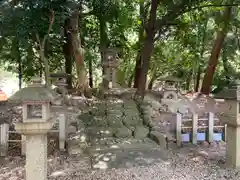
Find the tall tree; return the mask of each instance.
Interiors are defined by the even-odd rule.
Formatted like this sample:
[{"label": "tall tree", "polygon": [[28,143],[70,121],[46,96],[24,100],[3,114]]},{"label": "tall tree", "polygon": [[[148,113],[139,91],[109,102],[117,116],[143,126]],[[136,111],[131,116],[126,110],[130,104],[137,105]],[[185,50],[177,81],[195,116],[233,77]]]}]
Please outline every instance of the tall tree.
[{"label": "tall tree", "polygon": [[155,24],[156,20],[157,8],[160,2],[160,0],[152,0],[151,5],[150,15],[146,29],[146,38],[144,41],[144,46],[142,50],[140,55],[142,59],[142,65],[141,69],[140,74],[137,90],[137,94],[138,94],[143,97],[144,95],[145,88],[147,79],[147,75],[149,66],[149,60],[152,53],[153,48],[154,44],[153,43],[155,35]]},{"label": "tall tree", "polygon": [[152,0],[151,3],[151,8],[149,18],[145,25],[146,36],[143,47],[139,54],[140,58],[142,61],[140,74],[139,79],[139,84],[137,88],[136,95],[140,95],[143,99],[146,85],[149,62],[154,46],[155,36],[157,33],[161,34],[171,25],[174,20],[185,12],[190,10],[193,5],[198,5],[200,2],[197,0],[183,0],[180,2],[176,3],[172,2],[168,4],[167,5],[168,8],[166,13],[159,19],[158,20],[156,16],[157,12],[157,8],[160,2],[160,0]]},{"label": "tall tree", "polygon": [[[206,71],[204,77],[201,90],[201,93],[208,95],[211,91],[211,89],[213,78],[218,61],[222,46],[228,30],[229,23],[231,16],[232,6],[226,6],[220,22],[219,27],[215,41],[214,41],[212,49],[211,54]],[[230,4],[231,3],[233,3],[233,0],[231,0]]]},{"label": "tall tree", "polygon": [[[73,64],[73,60],[72,43],[71,35],[70,22],[70,18],[67,18],[64,23],[64,39],[65,41],[63,45],[63,52],[65,59],[65,71],[67,74],[72,75]],[[72,87],[72,77],[70,76],[67,79],[68,89],[71,89]]]},{"label": "tall tree", "polygon": [[78,89],[79,89],[81,94],[87,93],[88,91],[88,80],[86,74],[85,68],[84,61],[83,49],[81,45],[81,41],[79,29],[79,17],[80,11],[79,9],[75,9],[71,15],[70,20],[71,38],[72,42],[72,46],[73,56],[75,60],[77,73],[78,79]]},{"label": "tall tree", "polygon": [[47,88],[48,87],[50,87],[50,78],[49,80],[50,75],[50,71],[48,59],[47,60],[46,48],[48,37],[52,29],[53,24],[55,20],[55,17],[54,12],[55,11],[51,10],[50,21],[47,33],[46,33],[42,39],[43,40],[41,40],[39,35],[37,31],[36,36],[39,48],[39,52],[40,58],[42,62],[44,65],[44,75]]},{"label": "tall tree", "polygon": [[138,36],[138,55],[136,59],[135,70],[134,87],[135,88],[137,88],[139,84],[141,70],[142,64],[142,59],[140,55],[140,51],[141,52],[144,40],[144,27],[146,16],[147,11],[148,7],[148,3],[147,6],[144,0],[140,0],[142,1],[139,1],[139,8],[140,20]]}]

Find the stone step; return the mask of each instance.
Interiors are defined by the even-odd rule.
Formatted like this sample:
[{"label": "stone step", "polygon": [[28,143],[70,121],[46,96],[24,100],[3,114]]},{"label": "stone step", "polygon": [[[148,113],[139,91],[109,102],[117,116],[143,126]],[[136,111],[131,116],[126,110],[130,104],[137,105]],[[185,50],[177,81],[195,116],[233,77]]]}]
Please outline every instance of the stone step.
[{"label": "stone step", "polygon": [[134,143],[130,144],[120,143],[119,144],[109,145],[108,146],[104,145],[99,145],[88,147],[86,151],[91,155],[96,153],[97,152],[109,152],[120,151],[137,150],[143,150],[141,151],[147,150],[145,151],[157,149],[161,148],[156,144],[154,143]]},{"label": "stone step", "polygon": [[116,138],[112,137],[104,137],[106,138],[102,137],[90,137],[89,144],[94,145],[111,145],[116,143]]},{"label": "stone step", "polygon": [[114,133],[114,129],[109,127],[99,127],[95,126],[97,127],[89,127],[85,129],[85,132],[89,135],[87,136],[100,137],[112,137]]},{"label": "stone step", "polygon": [[170,142],[174,142],[177,140],[174,137],[167,133],[163,133],[156,131],[151,131],[150,134],[150,136],[152,139],[153,140],[162,147],[164,148],[168,148],[169,141]]}]

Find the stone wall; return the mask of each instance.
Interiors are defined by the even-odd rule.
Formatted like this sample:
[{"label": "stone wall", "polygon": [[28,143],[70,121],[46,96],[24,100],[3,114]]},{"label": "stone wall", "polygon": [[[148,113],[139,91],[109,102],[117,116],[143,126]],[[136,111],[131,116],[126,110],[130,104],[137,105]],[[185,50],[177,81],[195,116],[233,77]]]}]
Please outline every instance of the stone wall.
[{"label": "stone wall", "polygon": [[108,98],[108,99],[103,101],[99,101],[93,104],[93,107],[89,109],[89,111],[79,115],[79,124],[84,125],[87,138],[86,138],[88,145],[104,145],[115,144],[125,140],[133,138],[137,140],[142,140],[148,136],[149,132],[148,127],[144,126],[143,121],[141,117],[137,108],[137,104],[133,100],[127,99]]},{"label": "stone wall", "polygon": [[[163,142],[159,142],[159,138],[157,139],[151,135],[154,131],[160,133],[164,140],[168,137],[167,139],[171,139],[172,135],[169,135],[172,127],[172,120],[175,119],[175,115],[169,114],[163,116],[163,113],[159,113],[165,108],[160,102],[162,95],[161,93],[152,91],[148,91],[145,100],[142,102],[138,102],[132,99],[136,90],[132,89],[116,90],[116,89],[108,92],[100,96],[105,98],[101,100],[99,99],[91,102],[86,112],[86,107],[78,117],[78,121],[79,127],[83,127],[81,133],[79,131],[80,137],[86,141],[79,143],[81,147],[89,146],[104,145],[111,145],[121,143],[125,141],[134,141],[143,142],[151,137],[154,140],[159,144],[166,146]],[[171,131],[175,134],[174,130]]]}]

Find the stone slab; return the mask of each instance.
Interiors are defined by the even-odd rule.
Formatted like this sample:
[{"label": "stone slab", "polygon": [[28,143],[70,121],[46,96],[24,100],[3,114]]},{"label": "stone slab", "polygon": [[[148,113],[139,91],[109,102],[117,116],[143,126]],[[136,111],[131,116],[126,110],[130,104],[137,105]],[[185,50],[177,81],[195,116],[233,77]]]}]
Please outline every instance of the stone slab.
[{"label": "stone slab", "polygon": [[157,148],[149,148],[149,146],[143,147],[144,146],[140,146],[136,148],[129,148],[124,149],[124,151],[120,150],[112,151],[106,151],[96,152],[91,155],[92,168],[96,169],[100,169],[119,168],[127,168],[139,166],[148,166],[159,161],[167,161],[167,153],[161,149]]},{"label": "stone slab", "polygon": [[150,133],[150,137],[158,144],[162,147],[165,148],[169,147],[168,146],[167,137],[165,134],[155,131],[151,131]]},{"label": "stone slab", "polygon": [[149,133],[149,129],[143,126],[137,126],[134,131],[133,134],[135,138],[139,139],[143,139],[147,137]]}]

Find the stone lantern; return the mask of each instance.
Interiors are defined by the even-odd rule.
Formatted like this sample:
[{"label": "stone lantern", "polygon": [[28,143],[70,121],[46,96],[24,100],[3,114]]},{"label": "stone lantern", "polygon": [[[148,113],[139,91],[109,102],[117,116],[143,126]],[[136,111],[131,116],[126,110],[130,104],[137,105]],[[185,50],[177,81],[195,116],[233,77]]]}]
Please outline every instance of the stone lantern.
[{"label": "stone lantern", "polygon": [[218,112],[217,113],[220,119],[223,123],[227,124],[227,131],[226,136],[227,150],[226,155],[227,153],[227,164],[228,164],[236,168],[240,168],[240,82],[236,80],[235,84],[227,88],[225,88],[220,92],[213,97],[216,99],[223,99],[225,100],[225,104],[224,109]]},{"label": "stone lantern", "polygon": [[103,84],[104,88],[108,89],[109,88],[115,88],[116,86],[116,73],[118,64],[117,53],[115,49],[110,49],[110,48],[106,50],[105,49],[104,56],[104,61],[102,65],[103,67]]},{"label": "stone lantern", "polygon": [[51,74],[51,79],[55,78],[56,80],[54,84],[57,86],[56,91],[57,93],[61,94],[53,106],[52,106],[55,111],[57,111],[57,115],[59,120],[59,146],[60,150],[65,150],[66,132],[67,120],[66,122],[67,116],[67,111],[66,113],[67,108],[66,106],[67,100],[67,96],[68,92],[66,86],[67,88],[67,79],[69,76],[69,75],[63,72],[59,72]]},{"label": "stone lantern", "polygon": [[50,76],[52,81],[54,78],[55,82],[54,83],[58,88],[57,92],[64,95],[67,93],[67,89],[66,87],[68,86],[67,82],[68,78],[72,78],[71,77],[70,75],[63,72],[60,72],[60,71],[56,73],[52,73]]},{"label": "stone lantern", "polygon": [[182,80],[176,77],[172,76],[168,76],[160,79],[162,80],[160,81],[164,81],[164,85],[163,89],[165,90],[174,91],[178,91],[179,89],[179,83],[183,81]]},{"label": "stone lantern", "polygon": [[47,180],[47,132],[53,127],[54,123],[53,119],[51,117],[50,107],[50,103],[55,100],[55,94],[49,89],[43,86],[40,79],[34,79],[32,84],[27,87],[22,89],[9,98],[9,101],[16,102],[21,102],[23,110],[22,113],[23,119],[22,117],[22,122],[15,123],[15,130],[19,133],[25,135],[26,139],[26,180]]},{"label": "stone lantern", "polygon": [[167,105],[169,110],[172,112],[176,112],[178,108],[179,107],[175,106],[178,102],[179,101],[178,96],[179,87],[179,82],[183,81],[182,80],[175,77],[169,76],[168,76],[164,78],[161,78],[161,81],[164,81],[163,94],[162,103]]},{"label": "stone lantern", "polygon": [[58,71],[58,72],[50,74],[50,76],[51,80],[56,79],[57,81],[62,80],[64,80],[65,83],[67,83],[67,80],[70,76],[71,78],[71,75],[61,71]]}]

